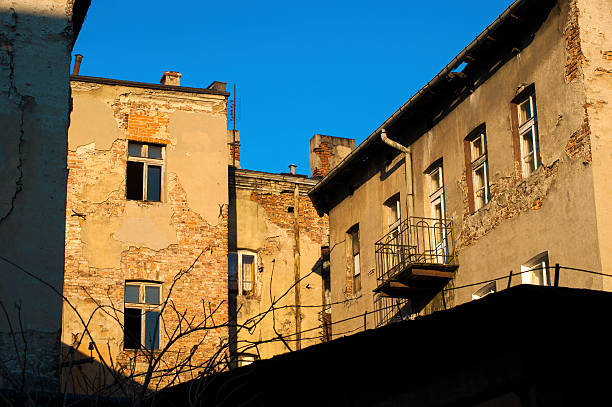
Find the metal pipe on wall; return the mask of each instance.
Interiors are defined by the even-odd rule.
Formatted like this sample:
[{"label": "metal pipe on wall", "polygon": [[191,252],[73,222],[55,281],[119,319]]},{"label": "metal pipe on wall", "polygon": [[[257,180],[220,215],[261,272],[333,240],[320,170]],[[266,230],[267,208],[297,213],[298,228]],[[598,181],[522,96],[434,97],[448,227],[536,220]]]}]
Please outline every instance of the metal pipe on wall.
[{"label": "metal pipe on wall", "polygon": [[403,145],[389,138],[388,137],[384,128],[381,131],[381,140],[386,144],[395,149],[404,153],[405,163],[406,200],[406,219],[414,215],[414,199],[412,169],[411,148]]}]

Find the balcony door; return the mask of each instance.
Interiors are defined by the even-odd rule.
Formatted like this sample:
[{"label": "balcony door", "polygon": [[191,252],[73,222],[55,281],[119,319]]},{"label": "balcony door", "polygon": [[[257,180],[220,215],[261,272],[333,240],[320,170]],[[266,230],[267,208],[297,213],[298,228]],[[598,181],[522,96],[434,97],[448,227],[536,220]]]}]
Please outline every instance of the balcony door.
[{"label": "balcony door", "polygon": [[401,221],[400,198],[399,194],[396,194],[385,202],[384,206],[387,225],[387,229],[385,232],[390,234],[389,245],[390,250],[387,269],[391,269],[400,264],[403,257],[403,252],[404,245],[402,241],[402,237],[400,227]]},{"label": "balcony door", "polygon": [[446,220],[444,192],[443,169],[442,164],[438,164],[429,174],[430,180],[430,209],[431,213],[430,238],[430,248],[427,248],[430,254],[430,261],[436,263],[444,264],[447,251],[446,226]]}]

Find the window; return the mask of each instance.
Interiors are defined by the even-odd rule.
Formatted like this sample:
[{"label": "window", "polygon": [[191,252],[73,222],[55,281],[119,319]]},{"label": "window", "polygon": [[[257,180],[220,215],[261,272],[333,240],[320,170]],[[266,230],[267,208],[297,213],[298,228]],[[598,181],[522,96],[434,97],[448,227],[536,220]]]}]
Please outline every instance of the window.
[{"label": "window", "polygon": [[384,203],[385,211],[387,226],[387,231],[391,231],[398,228],[401,220],[401,216],[400,197],[398,193],[390,198]]},{"label": "window", "polygon": [[544,252],[535,256],[526,263],[521,266],[522,283],[527,284],[542,285],[551,286],[548,252]]},{"label": "window", "polygon": [[124,312],[124,349],[139,349],[143,347],[147,349],[154,350],[159,349],[160,315],[161,284],[156,282],[126,281],[125,285]]},{"label": "window", "polygon": [[245,250],[240,250],[237,252],[231,252],[228,254],[229,288],[230,291],[238,292],[238,295],[254,296],[256,293],[256,281],[257,257],[256,253]]},{"label": "window", "polygon": [[259,359],[258,355],[254,354],[244,353],[240,353],[237,357],[237,363],[238,367],[246,366],[250,364],[251,364]]},{"label": "window", "polygon": [[164,169],[165,147],[161,145],[140,143],[131,141],[128,141],[128,156],[126,174],[126,198],[133,200],[156,201],[161,201],[162,191],[162,184]]},{"label": "window", "polygon": [[482,125],[470,134],[465,141],[466,162],[467,172],[472,176],[467,178],[469,198],[468,200],[470,211],[474,212],[478,210],[488,203],[490,199],[488,172],[488,166],[486,133],[485,126]]},{"label": "window", "polygon": [[516,130],[515,151],[516,159],[520,160],[522,173],[523,177],[527,177],[537,169],[541,164],[539,138],[538,130],[536,101],[534,88],[531,86],[514,100],[514,118]]},{"label": "window", "polygon": [[432,261],[438,263],[443,263],[447,252],[446,247],[446,219],[444,193],[444,182],[442,160],[431,165],[428,172],[430,184],[430,206],[432,222],[430,226],[431,234],[431,240],[430,247],[425,248]]},{"label": "window", "polygon": [[482,287],[472,294],[472,300],[479,299],[484,297],[490,294],[497,292],[497,286],[495,281],[493,281],[488,283]]},{"label": "window", "polygon": [[359,230],[359,226],[360,225],[356,224],[347,231],[348,238],[348,242],[350,254],[350,262],[352,274],[352,290],[353,294],[360,292],[362,283],[361,279],[360,266],[360,249]]}]

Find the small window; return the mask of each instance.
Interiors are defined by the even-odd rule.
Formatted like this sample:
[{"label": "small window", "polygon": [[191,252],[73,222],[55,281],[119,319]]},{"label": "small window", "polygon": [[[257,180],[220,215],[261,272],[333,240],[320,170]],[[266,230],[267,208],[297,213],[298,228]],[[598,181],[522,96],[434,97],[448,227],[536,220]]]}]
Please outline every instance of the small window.
[{"label": "small window", "polygon": [[251,364],[256,361],[259,360],[259,356],[255,354],[244,353],[240,353],[237,357],[238,367],[246,366]]},{"label": "small window", "polygon": [[356,224],[347,232],[349,244],[350,252],[350,260],[352,275],[352,289],[353,295],[361,291],[362,282],[360,268],[361,270],[360,259],[360,245],[359,226],[360,225]]},{"label": "small window", "polygon": [[257,279],[257,275],[255,271],[257,270],[257,257],[256,253],[244,250],[240,250],[237,252],[230,252],[228,256],[229,290],[238,293],[238,295],[252,296],[256,295]]},{"label": "small window", "polygon": [[130,281],[126,281],[125,286],[124,309],[124,349],[139,349],[143,347],[150,350],[155,350],[159,349],[160,333],[160,322],[161,284],[153,282]]},{"label": "small window", "polygon": [[488,203],[490,199],[488,172],[487,143],[486,138],[486,132],[484,124],[467,137],[465,141],[466,145],[466,159],[467,173],[471,175],[471,179],[468,179],[468,189],[471,199],[469,202],[471,212],[478,210]]},{"label": "small window", "polygon": [[515,141],[518,145],[522,173],[523,177],[527,177],[533,173],[541,164],[540,148],[538,128],[536,100],[535,93],[532,86],[526,95],[520,97],[514,102],[515,108],[515,118],[518,127],[517,132],[518,140]]},{"label": "small window", "polygon": [[550,286],[551,284],[548,252],[543,252],[534,257],[521,266],[522,283],[527,284]]},{"label": "small window", "polygon": [[482,298],[490,294],[497,292],[497,286],[495,281],[493,281],[488,283],[482,287],[472,294],[472,298],[473,300]]},{"label": "small window", "polygon": [[398,228],[401,221],[401,216],[400,195],[396,194],[387,200],[384,204],[385,216],[386,216],[387,230],[390,231]]},{"label": "small window", "polygon": [[162,187],[165,147],[161,145],[149,144],[128,141],[128,157],[126,173],[126,199],[152,201],[158,202],[162,200]]}]

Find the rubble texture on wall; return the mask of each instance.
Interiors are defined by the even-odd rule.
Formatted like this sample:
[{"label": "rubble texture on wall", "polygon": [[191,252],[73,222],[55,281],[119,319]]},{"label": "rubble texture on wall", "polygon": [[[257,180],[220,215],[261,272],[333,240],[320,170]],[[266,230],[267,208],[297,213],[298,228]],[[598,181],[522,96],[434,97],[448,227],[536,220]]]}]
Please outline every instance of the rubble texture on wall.
[{"label": "rubble texture on wall", "polygon": [[[130,367],[136,366],[136,372],[147,366],[137,351],[123,349],[122,315],[125,280],[153,281],[162,283],[162,299],[166,298],[172,285],[171,302],[163,314],[160,344],[162,348],[175,338],[180,315],[198,322],[214,309],[214,322],[224,324],[227,320],[227,157],[225,127],[225,97],[216,95],[203,95],[83,83],[73,80],[74,108],[69,136],[68,179],[68,203],[66,209],[65,295],[87,319],[99,304],[116,311],[106,313],[98,311],[92,320],[89,329],[106,362],[112,360],[118,370],[129,376]],[[128,140],[165,145],[165,164],[161,202],[126,200],[126,169]],[[164,358],[162,365],[166,368],[190,353],[190,366],[202,366],[227,340],[227,327],[194,332],[181,339]],[[67,347],[73,344],[72,338],[83,334],[83,328],[72,310],[65,308],[62,340]],[[81,342],[80,353],[88,354],[89,338]],[[173,378],[171,374],[159,380],[164,384]],[[181,271],[188,271],[179,280],[174,279]]]},{"label": "rubble texture on wall", "polygon": [[[295,187],[299,188],[298,208],[300,243],[300,305],[301,331],[308,331],[302,335],[301,348],[317,343],[325,339],[320,315],[323,310],[322,293],[323,289],[321,247],[328,245],[328,216],[319,217],[307,193],[316,182],[302,176],[280,175],[244,170],[237,170],[230,180],[230,207],[230,218],[235,212],[236,236],[235,243],[230,243],[230,250],[243,249],[258,253],[257,289],[254,296],[236,295],[239,325],[257,316],[267,314],[248,332],[244,329],[238,333],[238,352],[249,352],[265,358],[297,348],[296,338],[295,277]],[[244,346],[248,342],[265,341],[257,347]],[[279,339],[279,335],[285,337],[285,343]]]}]

